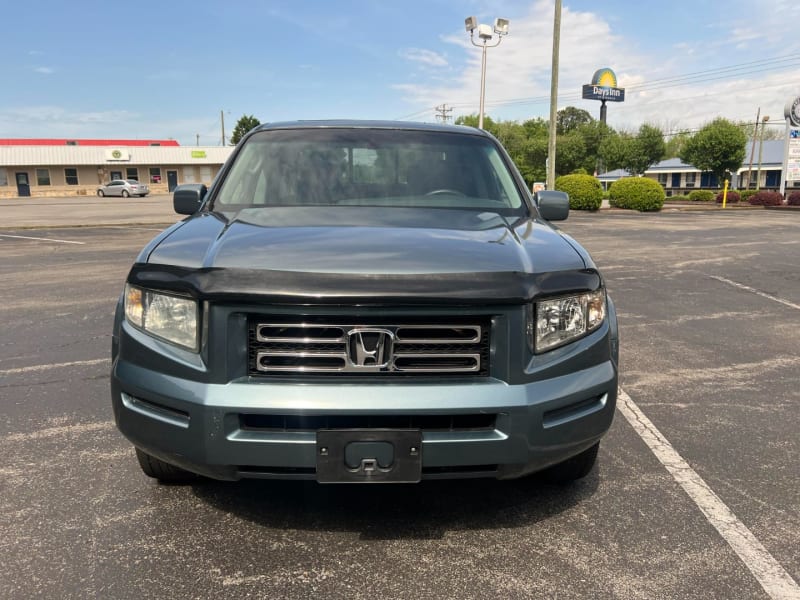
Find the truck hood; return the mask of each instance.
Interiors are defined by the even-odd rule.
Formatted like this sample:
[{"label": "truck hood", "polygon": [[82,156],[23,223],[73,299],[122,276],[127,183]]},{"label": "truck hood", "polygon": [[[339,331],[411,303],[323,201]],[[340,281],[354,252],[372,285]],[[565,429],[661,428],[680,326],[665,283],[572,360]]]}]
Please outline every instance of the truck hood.
[{"label": "truck hood", "polygon": [[531,273],[578,269],[586,266],[577,251],[561,234],[542,222],[516,217],[514,222],[495,213],[454,210],[384,209],[349,207],[330,209],[297,207],[293,208],[267,208],[244,210],[228,221],[224,215],[208,213],[190,218],[161,241],[148,257],[148,263],[199,269],[227,269],[270,270],[300,273],[399,275],[460,273],[493,273],[500,272]]},{"label": "truck hood", "polygon": [[316,207],[245,210],[233,215],[206,213],[191,217],[154,240],[130,271],[129,283],[189,295],[200,299],[299,304],[520,304],[536,297],[597,289],[603,283],[593,264],[587,263],[582,248],[545,223],[527,218],[507,218],[491,212],[420,209],[338,208],[327,210]]}]

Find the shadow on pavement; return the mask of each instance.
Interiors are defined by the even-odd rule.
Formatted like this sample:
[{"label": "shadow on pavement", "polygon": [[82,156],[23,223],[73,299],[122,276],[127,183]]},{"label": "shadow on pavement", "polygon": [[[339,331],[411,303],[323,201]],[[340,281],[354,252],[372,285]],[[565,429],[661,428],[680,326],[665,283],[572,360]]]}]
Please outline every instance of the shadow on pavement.
[{"label": "shadow on pavement", "polygon": [[467,530],[523,527],[552,517],[592,496],[598,486],[599,476],[597,468],[585,478],[568,486],[548,485],[535,476],[511,481],[480,480],[425,481],[419,484],[395,485],[321,485],[314,482],[248,480],[229,482],[206,481],[193,487],[195,495],[215,508],[272,529],[337,531],[358,533],[363,540],[439,539],[449,530]]}]

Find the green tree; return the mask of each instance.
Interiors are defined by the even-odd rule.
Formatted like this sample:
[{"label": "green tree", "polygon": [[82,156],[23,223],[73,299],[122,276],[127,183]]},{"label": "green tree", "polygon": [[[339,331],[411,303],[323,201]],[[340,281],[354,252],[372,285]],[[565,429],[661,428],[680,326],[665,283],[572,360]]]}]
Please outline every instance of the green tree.
[{"label": "green tree", "polygon": [[526,181],[529,185],[537,181],[546,181],[546,162],[548,151],[548,139],[546,134],[542,136],[529,137],[526,142],[522,163],[520,170]]},{"label": "green tree", "polygon": [[[769,126],[769,124],[764,125],[760,122],[757,134],[759,139],[763,137],[764,140],[778,140],[783,139],[785,135],[785,131],[783,127],[779,127]],[[740,121],[736,123],[744,132],[748,140],[752,140],[752,139],[756,132],[756,126],[755,122]],[[783,119],[777,121],[773,120],[769,121],[768,123],[783,125]]]},{"label": "green tree", "polygon": [[539,137],[547,138],[549,131],[548,122],[540,117],[527,120],[522,123],[522,125],[528,138]]},{"label": "green tree", "polygon": [[643,124],[635,136],[626,133],[607,135],[601,144],[599,153],[609,170],[620,168],[627,170],[631,175],[642,175],[649,167],[658,162],[664,157],[666,147],[661,130],[655,126]]},{"label": "green tree", "polygon": [[574,132],[583,137],[585,148],[585,157],[583,168],[590,174],[596,171],[605,170],[605,165],[603,165],[600,154],[600,150],[603,140],[610,135],[615,134],[614,130],[605,124],[597,120],[592,121],[579,126]]},{"label": "green tree", "polygon": [[238,143],[249,131],[261,124],[261,123],[257,118],[252,115],[244,115],[237,121],[230,139],[231,144],[234,145]]},{"label": "green tree", "polygon": [[[463,125],[478,128],[479,116],[475,113],[470,115],[464,115],[457,117],[454,123],[457,125]],[[484,130],[488,131],[494,135],[496,131],[496,123],[488,116],[484,114]]]},{"label": "green tree", "polygon": [[557,112],[556,123],[556,130],[558,135],[568,134],[582,125],[590,123],[594,121],[593,117],[585,110],[569,106]]},{"label": "green tree", "polygon": [[624,132],[620,133],[613,132],[608,135],[602,140],[598,153],[605,166],[605,170],[609,171],[617,169],[626,169],[630,159],[630,154],[633,148],[632,137],[630,134]]},{"label": "green tree", "polygon": [[633,150],[628,157],[626,169],[632,174],[639,175],[643,175],[648,168],[662,160],[666,150],[663,133],[660,129],[652,125],[646,124],[641,125],[637,135],[633,140]]},{"label": "green tree", "polygon": [[[586,144],[582,135],[577,131],[567,135],[557,136],[556,147],[556,175],[563,175],[569,174],[580,168],[586,168],[587,158]],[[594,163],[590,166],[594,170]]]},{"label": "green tree", "polygon": [[734,172],[741,167],[746,155],[746,136],[740,127],[725,118],[718,118],[706,125],[692,137],[687,140],[679,156],[683,162],[690,164],[702,171],[709,171],[716,175],[721,182],[725,177],[727,172]]},{"label": "green tree", "polygon": [[691,133],[684,131],[672,133],[666,143],[664,158],[666,159],[679,157],[685,143],[691,136]]}]

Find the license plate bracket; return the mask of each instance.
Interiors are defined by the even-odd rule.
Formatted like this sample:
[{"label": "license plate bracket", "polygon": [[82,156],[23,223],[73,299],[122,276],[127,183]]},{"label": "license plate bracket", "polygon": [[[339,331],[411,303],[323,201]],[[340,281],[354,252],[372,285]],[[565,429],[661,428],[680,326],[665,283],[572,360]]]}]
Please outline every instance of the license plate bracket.
[{"label": "license plate bracket", "polygon": [[346,429],[326,430],[317,430],[316,441],[316,471],[317,481],[321,483],[418,483],[421,479],[422,451],[422,432],[418,429]]}]

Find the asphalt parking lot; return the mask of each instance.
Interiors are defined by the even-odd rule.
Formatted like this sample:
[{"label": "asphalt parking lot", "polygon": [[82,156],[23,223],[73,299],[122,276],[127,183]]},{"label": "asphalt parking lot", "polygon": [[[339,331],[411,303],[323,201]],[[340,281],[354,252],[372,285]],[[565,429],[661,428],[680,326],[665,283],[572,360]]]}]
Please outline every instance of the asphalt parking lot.
[{"label": "asphalt parking lot", "polygon": [[0,265],[2,332],[0,345],[0,598],[90,598],[378,598],[800,598],[800,384],[800,214],[766,211],[572,214],[562,227],[591,251],[617,304],[620,322],[622,407],[602,445],[597,469],[572,487],[550,486],[534,478],[515,481],[424,482],[413,486],[322,486],[308,482],[206,482],[184,487],[159,485],[141,474],[132,449],[113,426],[108,386],[113,308],[137,251],[164,225],[174,221],[167,198],[150,198],[107,205],[92,199],[55,202],[39,211],[16,204],[0,205]]}]

